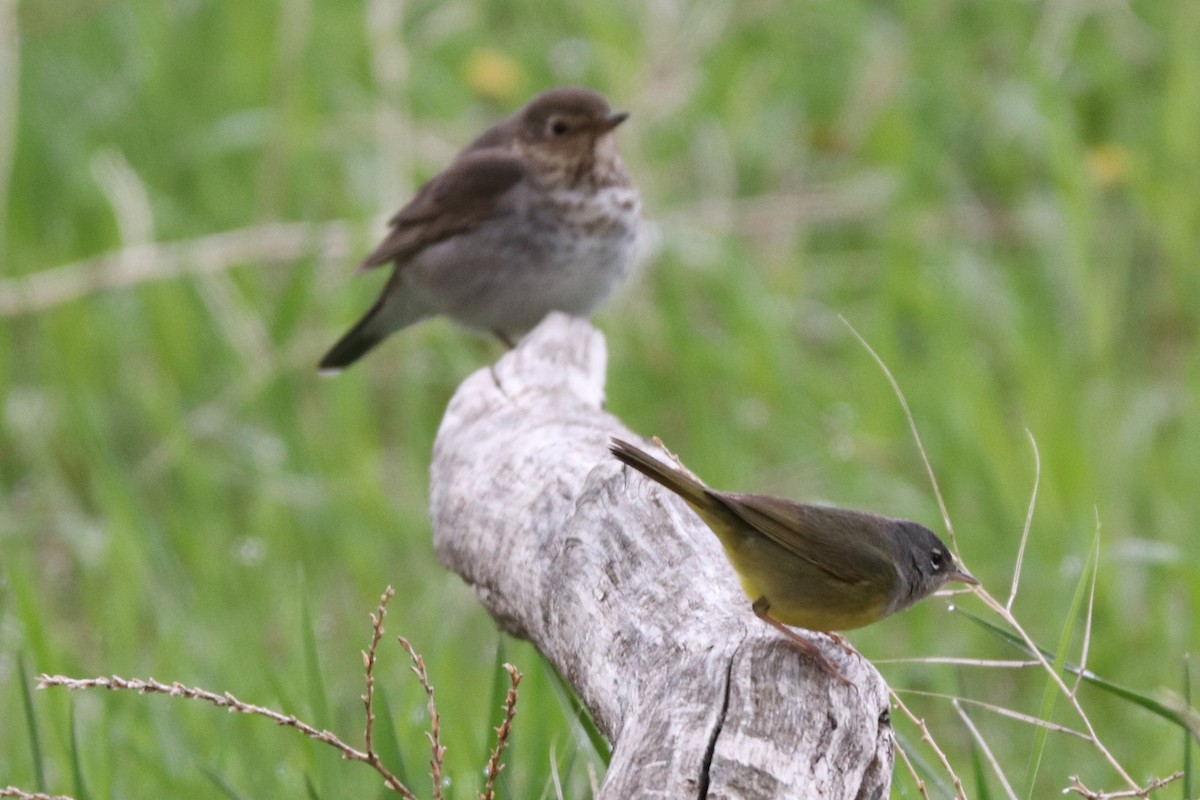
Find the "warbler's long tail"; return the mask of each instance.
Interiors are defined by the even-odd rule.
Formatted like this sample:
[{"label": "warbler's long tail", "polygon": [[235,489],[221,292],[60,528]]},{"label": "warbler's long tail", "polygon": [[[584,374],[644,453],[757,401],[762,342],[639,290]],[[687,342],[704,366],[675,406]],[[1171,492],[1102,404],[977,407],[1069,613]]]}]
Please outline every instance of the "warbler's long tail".
[{"label": "warbler's long tail", "polygon": [[679,468],[671,467],[637,447],[625,441],[614,437],[611,441],[610,450],[615,457],[677,494],[698,510],[710,508],[715,504],[705,485]]}]

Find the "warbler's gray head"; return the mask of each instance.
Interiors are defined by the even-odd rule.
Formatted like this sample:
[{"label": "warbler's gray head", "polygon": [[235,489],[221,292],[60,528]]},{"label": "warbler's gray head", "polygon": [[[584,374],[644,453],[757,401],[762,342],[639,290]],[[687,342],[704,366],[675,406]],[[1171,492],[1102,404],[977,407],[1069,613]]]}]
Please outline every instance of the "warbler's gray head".
[{"label": "warbler's gray head", "polygon": [[977,580],[958,566],[950,550],[940,538],[929,529],[917,523],[904,520],[888,520],[888,530],[898,571],[898,580],[890,611],[899,611],[934,593],[950,581],[958,581],[973,585],[979,584]]}]

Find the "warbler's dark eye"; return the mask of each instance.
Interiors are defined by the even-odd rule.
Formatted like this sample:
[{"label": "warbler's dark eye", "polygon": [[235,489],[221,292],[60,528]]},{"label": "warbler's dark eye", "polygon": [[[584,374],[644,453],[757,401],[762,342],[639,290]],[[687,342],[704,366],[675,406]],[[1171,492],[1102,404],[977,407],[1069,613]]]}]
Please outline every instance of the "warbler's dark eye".
[{"label": "warbler's dark eye", "polygon": [[551,123],[550,128],[551,133],[556,136],[564,136],[568,131],[568,126],[566,122],[560,119],[556,119]]},{"label": "warbler's dark eye", "polygon": [[943,554],[937,550],[933,550],[930,555],[931,561],[931,565],[934,571],[937,571],[941,569],[943,565]]}]

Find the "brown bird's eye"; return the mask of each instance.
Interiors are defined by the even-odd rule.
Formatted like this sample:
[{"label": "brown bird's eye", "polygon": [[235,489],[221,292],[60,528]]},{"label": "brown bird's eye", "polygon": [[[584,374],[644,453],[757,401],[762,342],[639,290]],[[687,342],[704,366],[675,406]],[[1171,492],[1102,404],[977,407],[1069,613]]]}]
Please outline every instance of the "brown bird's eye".
[{"label": "brown bird's eye", "polygon": [[551,123],[550,128],[551,133],[556,136],[562,136],[566,134],[568,130],[568,126],[566,122],[558,118]]}]

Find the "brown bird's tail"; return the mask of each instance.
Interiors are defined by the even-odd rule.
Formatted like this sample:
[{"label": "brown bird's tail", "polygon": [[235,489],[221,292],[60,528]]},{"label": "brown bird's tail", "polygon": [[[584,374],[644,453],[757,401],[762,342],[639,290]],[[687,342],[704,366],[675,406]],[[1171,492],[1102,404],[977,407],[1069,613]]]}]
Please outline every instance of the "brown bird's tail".
[{"label": "brown bird's tail", "polygon": [[681,469],[669,466],[634,445],[614,437],[611,441],[609,449],[616,458],[677,494],[696,509],[707,509],[713,505],[713,500],[704,484]]},{"label": "brown bird's tail", "polygon": [[323,375],[337,374],[358,360],[392,333],[429,316],[430,310],[400,285],[397,271],[388,282],[374,304],[362,318],[327,352],[318,365],[318,372]]},{"label": "brown bird's tail", "polygon": [[379,304],[369,312],[327,352],[318,365],[318,372],[323,375],[337,374],[355,362],[381,342],[390,331],[383,331],[376,323],[377,310]]}]

